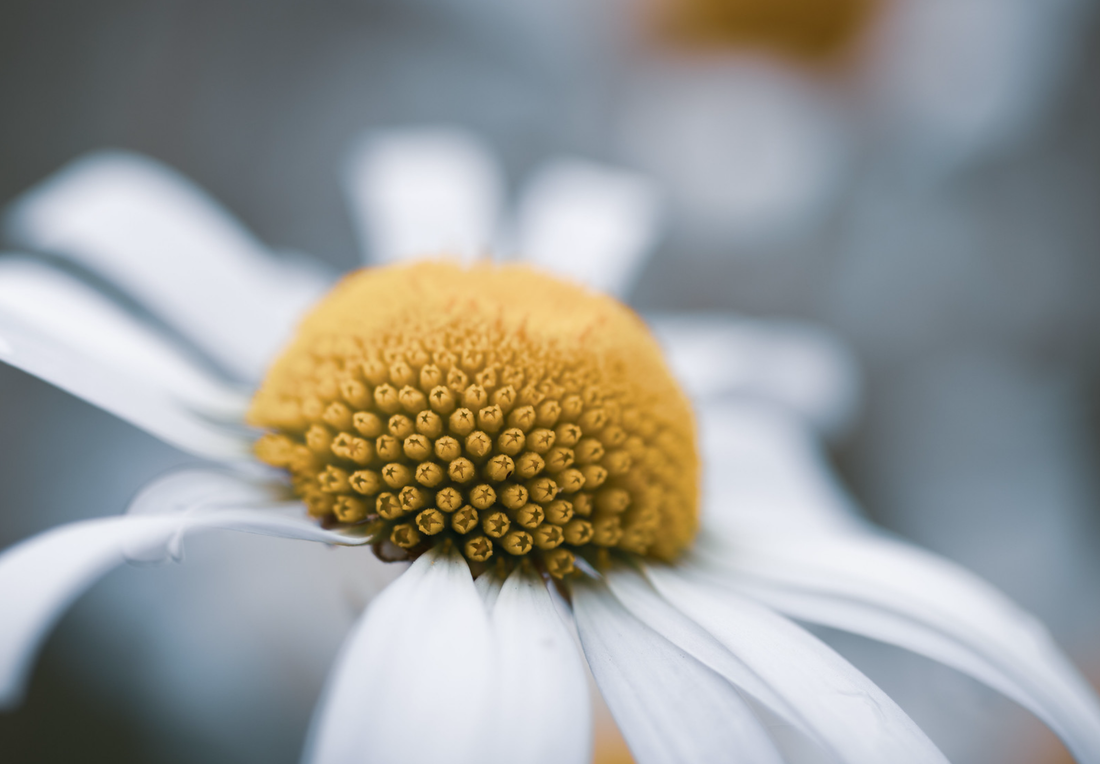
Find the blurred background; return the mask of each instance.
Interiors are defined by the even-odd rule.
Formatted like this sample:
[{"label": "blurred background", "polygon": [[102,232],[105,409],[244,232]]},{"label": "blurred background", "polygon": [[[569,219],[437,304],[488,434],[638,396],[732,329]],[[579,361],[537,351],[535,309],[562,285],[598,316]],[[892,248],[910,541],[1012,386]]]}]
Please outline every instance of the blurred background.
[{"label": "blurred background", "polygon": [[[513,184],[544,159],[565,153],[636,169],[658,180],[669,207],[667,235],[638,280],[630,302],[641,311],[701,311],[810,320],[825,325],[852,346],[867,380],[860,419],[833,445],[837,467],[874,520],[979,572],[1041,618],[1094,681],[1100,681],[1100,363],[1100,15],[1092,0],[384,0],[244,1],[0,0],[0,205],[89,149],[121,147],[149,154],[190,175],[274,247],[311,253],[341,271],[359,263],[358,244],[338,178],[349,149],[366,129],[425,123],[452,123],[478,132],[501,154]],[[336,552],[274,539],[196,539],[185,566],[115,571],[74,607],[47,645],[24,708],[0,718],[0,749],[6,762],[294,762],[327,667],[364,596],[356,587],[330,586]],[[64,520],[117,513],[143,482],[188,459],[129,426],[5,365],[0,368],[0,548]],[[864,640],[824,634],[904,706],[955,763],[1070,761],[1054,739],[1021,710],[946,668]],[[344,556],[334,564],[354,580],[357,562]]]}]

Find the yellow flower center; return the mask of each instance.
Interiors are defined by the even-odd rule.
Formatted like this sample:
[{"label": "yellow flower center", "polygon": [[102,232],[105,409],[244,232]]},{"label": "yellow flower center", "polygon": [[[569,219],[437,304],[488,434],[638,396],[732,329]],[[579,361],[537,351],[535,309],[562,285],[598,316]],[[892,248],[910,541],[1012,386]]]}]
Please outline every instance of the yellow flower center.
[{"label": "yellow flower center", "polygon": [[618,302],[519,266],[480,265],[466,269],[451,264],[423,263],[359,271],[345,278],[304,320],[291,344],[273,366],[251,404],[249,423],[271,430],[255,443],[259,459],[290,472],[294,491],[320,521],[370,534],[377,554],[387,560],[414,557],[436,544],[451,542],[478,571],[494,560],[507,564],[525,557],[558,578],[572,572],[578,554],[601,566],[612,549],[671,560],[693,539],[697,526],[698,465],[692,412],[640,318]]}]

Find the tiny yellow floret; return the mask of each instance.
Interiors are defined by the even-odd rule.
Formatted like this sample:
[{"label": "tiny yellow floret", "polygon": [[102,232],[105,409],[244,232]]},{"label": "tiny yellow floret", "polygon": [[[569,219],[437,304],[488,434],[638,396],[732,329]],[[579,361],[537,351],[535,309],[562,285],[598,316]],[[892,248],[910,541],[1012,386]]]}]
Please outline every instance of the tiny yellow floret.
[{"label": "tiny yellow floret", "polygon": [[573,573],[578,556],[597,566],[612,552],[672,560],[696,534],[699,469],[692,412],[644,324],[632,311],[612,299],[521,266],[461,266],[433,262],[366,270],[349,275],[304,319],[293,341],[272,367],[252,403],[248,422],[269,431],[256,442],[257,458],[289,472],[293,489],[322,523],[368,534],[383,558],[414,557],[444,542],[463,553],[475,570],[527,560],[558,579]]}]

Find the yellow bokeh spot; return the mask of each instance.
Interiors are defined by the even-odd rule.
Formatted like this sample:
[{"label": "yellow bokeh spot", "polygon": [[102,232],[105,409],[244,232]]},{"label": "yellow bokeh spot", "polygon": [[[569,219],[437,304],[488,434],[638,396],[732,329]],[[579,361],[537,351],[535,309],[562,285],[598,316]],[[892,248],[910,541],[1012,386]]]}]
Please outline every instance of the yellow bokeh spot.
[{"label": "yellow bokeh spot", "polygon": [[614,300],[521,266],[459,265],[432,262],[360,271],[348,276],[304,320],[290,345],[273,365],[252,403],[248,422],[269,431],[255,445],[259,459],[290,472],[293,489],[322,522],[369,532],[384,559],[416,556],[437,543],[450,542],[473,563],[530,559],[557,578],[572,573],[577,556],[597,564],[612,550],[670,560],[696,535],[699,468],[691,407],[673,379],[652,336],[634,313]]},{"label": "yellow bokeh spot", "polygon": [[676,46],[700,50],[761,49],[808,61],[823,61],[844,55],[868,25],[881,0],[652,0],[657,29],[663,40]]}]

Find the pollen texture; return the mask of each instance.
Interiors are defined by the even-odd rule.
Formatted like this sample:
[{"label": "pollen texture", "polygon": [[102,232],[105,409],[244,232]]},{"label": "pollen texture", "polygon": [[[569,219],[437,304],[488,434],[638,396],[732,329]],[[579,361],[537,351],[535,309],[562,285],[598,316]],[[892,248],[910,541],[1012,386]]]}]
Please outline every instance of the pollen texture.
[{"label": "pollen texture", "polygon": [[697,528],[698,461],[691,408],[665,365],[660,350],[641,320],[619,302],[520,266],[421,264],[363,270],[348,276],[306,318],[256,394],[249,413],[249,423],[268,430],[254,446],[259,459],[289,472],[294,491],[322,523],[356,530],[373,538],[375,553],[386,559],[408,559],[447,541],[463,554],[475,569],[527,559],[558,579],[572,572],[578,555],[600,566],[613,550],[671,560],[692,540]]}]

